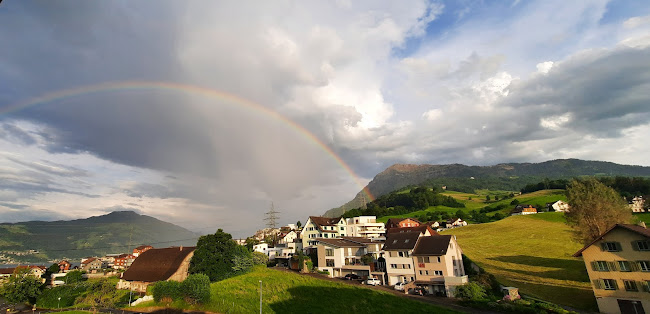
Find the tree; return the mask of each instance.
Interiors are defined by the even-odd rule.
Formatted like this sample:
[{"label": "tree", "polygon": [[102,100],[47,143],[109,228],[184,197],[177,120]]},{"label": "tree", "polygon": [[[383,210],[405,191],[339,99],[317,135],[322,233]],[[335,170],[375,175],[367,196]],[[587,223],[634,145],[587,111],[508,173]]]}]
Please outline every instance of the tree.
[{"label": "tree", "polygon": [[297,221],[296,225],[298,229],[300,229],[302,225],[300,221]]},{"label": "tree", "polygon": [[575,239],[584,244],[589,244],[610,228],[619,223],[629,223],[632,217],[631,212],[623,198],[613,189],[604,185],[594,178],[590,178],[583,180],[573,180],[567,188],[567,196],[568,202],[571,206],[571,210],[566,215],[567,223],[573,227]]},{"label": "tree", "polygon": [[248,237],[247,239],[246,237],[245,244],[246,248],[250,251],[253,251],[253,246],[260,243],[260,241],[252,237]]},{"label": "tree", "polygon": [[513,199],[510,204],[513,205],[518,205],[520,203],[518,199]]},{"label": "tree", "polygon": [[203,274],[191,274],[180,284],[181,290],[185,296],[185,301],[191,304],[201,303],[205,303],[209,301],[211,297],[210,282],[209,277]]},{"label": "tree", "polygon": [[467,213],[461,210],[458,210],[455,214],[456,217],[459,218],[463,220],[467,220],[468,216],[467,218]]},{"label": "tree", "polygon": [[486,201],[490,201],[491,199],[489,195],[486,196]]},{"label": "tree", "polygon": [[71,284],[80,282],[84,280],[83,275],[85,273],[79,270],[69,271],[63,278],[63,281],[67,284]]},{"label": "tree", "polygon": [[230,234],[226,233],[220,228],[213,234],[202,236],[199,239],[190,264],[189,270],[190,274],[202,273],[208,276],[211,281],[217,281],[225,279],[231,276],[235,273],[233,269],[234,264],[233,259],[237,256],[241,255],[246,250],[235,242]]},{"label": "tree", "polygon": [[470,282],[460,286],[457,286],[455,291],[454,296],[461,299],[470,300],[479,300],[486,299],[487,295],[485,288],[478,284],[474,282]]},{"label": "tree", "polygon": [[36,302],[36,297],[40,294],[42,285],[41,279],[33,275],[29,268],[17,268],[13,274],[8,278],[0,288],[0,294],[6,299],[8,303],[13,304],[24,303],[28,302],[32,304]]}]

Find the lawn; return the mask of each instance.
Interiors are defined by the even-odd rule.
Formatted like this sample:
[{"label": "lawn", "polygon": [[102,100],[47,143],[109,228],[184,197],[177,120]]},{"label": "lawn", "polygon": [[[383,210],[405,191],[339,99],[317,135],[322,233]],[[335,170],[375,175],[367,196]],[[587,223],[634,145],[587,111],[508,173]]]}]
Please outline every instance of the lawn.
[{"label": "lawn", "polygon": [[596,310],[595,299],[588,278],[584,262],[580,259],[571,256],[583,246],[571,240],[571,230],[563,221],[563,213],[541,213],[536,215],[512,216],[496,222],[473,225],[449,230],[442,233],[456,235],[465,255],[487,271],[495,275],[502,284],[518,287],[522,293],[560,304],[586,310]]},{"label": "lawn", "polygon": [[[263,313],[413,313],[417,312],[434,313],[457,313],[457,312],[397,296],[392,294],[360,286],[353,286],[343,283],[329,281],[285,271],[258,267],[253,272],[211,284],[212,296],[210,303],[200,306],[190,307],[180,302],[172,304],[172,307],[223,313],[254,313],[259,311],[259,288],[261,279],[263,290]],[[146,302],[137,307],[160,306],[165,305]]]}]

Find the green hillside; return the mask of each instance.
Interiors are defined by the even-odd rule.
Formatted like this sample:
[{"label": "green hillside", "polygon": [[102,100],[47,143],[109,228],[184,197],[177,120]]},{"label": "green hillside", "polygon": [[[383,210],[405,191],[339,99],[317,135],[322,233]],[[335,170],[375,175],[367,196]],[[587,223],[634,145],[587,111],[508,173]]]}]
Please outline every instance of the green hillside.
[{"label": "green hillside", "polygon": [[[100,216],[68,221],[54,221],[50,222],[34,221],[19,223],[0,223],[0,252],[16,261],[27,262],[40,262],[53,259],[74,258],[126,252],[141,244],[150,244],[156,247],[166,247],[176,245],[195,245],[198,235],[184,228],[144,215],[140,215],[131,211],[120,211]],[[7,251],[22,252],[34,249],[40,253],[19,256],[12,254],[6,254]]]},{"label": "green hillside", "polygon": [[[211,300],[208,304],[197,306],[189,306],[181,301],[174,303],[170,307],[222,313],[254,313],[259,312],[259,288],[261,279],[263,287],[263,313],[458,313],[453,311],[401,297],[385,292],[361,286],[353,286],[346,284],[297,274],[292,272],[258,267],[253,272],[211,284],[212,295]],[[164,306],[166,304],[156,304],[152,301],[137,307]]]},{"label": "green hillside", "polygon": [[563,213],[541,213],[536,215],[512,216],[496,222],[474,225],[448,230],[442,233],[456,235],[465,255],[490,273],[494,274],[501,283],[505,285],[518,287],[522,293],[560,304],[574,307],[579,309],[592,310],[596,308],[595,299],[588,278],[584,262],[580,259],[571,256],[583,246],[571,239],[570,229],[564,222]]},{"label": "green hillside", "polygon": [[[487,213],[488,218],[498,212],[505,216],[509,215],[514,206],[509,204],[515,199],[518,200],[520,204],[542,205],[560,200],[566,201],[566,197],[563,190],[543,190],[525,194],[517,195],[512,198],[507,198],[499,201],[486,201],[486,196],[490,196],[492,200],[497,196],[501,198],[508,195],[513,192],[507,191],[497,191],[479,190],[474,193],[466,193],[454,191],[445,191],[442,195],[453,197],[465,205],[465,208],[455,208],[443,206],[432,206],[424,210],[415,211],[403,214],[384,216],[377,219],[380,222],[385,222],[391,218],[403,218],[412,217],[420,219],[421,216],[434,212],[445,212],[453,216],[459,210],[468,213],[474,210],[479,211],[487,206],[494,207],[503,205],[506,207],[501,210]],[[469,218],[470,223],[474,222]]]}]

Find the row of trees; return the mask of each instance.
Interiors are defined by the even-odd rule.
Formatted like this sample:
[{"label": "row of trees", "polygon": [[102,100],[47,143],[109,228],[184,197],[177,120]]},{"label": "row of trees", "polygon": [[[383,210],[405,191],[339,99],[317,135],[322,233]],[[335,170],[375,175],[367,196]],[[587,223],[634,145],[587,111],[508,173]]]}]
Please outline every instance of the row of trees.
[{"label": "row of trees", "polygon": [[366,208],[359,208],[348,211],[342,217],[347,218],[363,215],[368,215],[380,217],[390,215],[397,215],[425,209],[431,206],[436,206],[440,205],[455,208],[463,208],[466,206],[454,198],[437,193],[434,188],[423,186],[418,187],[412,187],[409,192],[405,193],[399,191],[390,193],[382,196],[367,204]]}]

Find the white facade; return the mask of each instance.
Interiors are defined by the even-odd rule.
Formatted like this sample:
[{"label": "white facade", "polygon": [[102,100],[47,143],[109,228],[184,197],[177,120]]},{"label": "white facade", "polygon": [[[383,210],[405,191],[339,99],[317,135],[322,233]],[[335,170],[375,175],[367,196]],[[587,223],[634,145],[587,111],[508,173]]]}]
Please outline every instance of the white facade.
[{"label": "white facade", "polygon": [[630,209],[631,207],[632,212],[645,212],[644,208],[645,202],[645,200],[640,196],[635,196],[629,204]]},{"label": "white facade", "polygon": [[253,245],[253,250],[254,252],[258,252],[262,253],[267,254],[268,248],[269,250],[269,245],[266,243],[261,243],[259,244]]},{"label": "white facade", "polygon": [[[303,248],[314,247],[317,245],[317,238],[337,238],[346,235],[346,228],[347,230],[346,220],[342,218],[335,223],[331,224],[326,224],[320,225],[313,221],[312,222],[312,217],[310,217],[303,228],[301,233]],[[327,219],[328,218],[318,217],[317,218]]]},{"label": "white facade", "polygon": [[356,237],[372,238],[376,238],[385,236],[385,224],[376,222],[376,216],[359,216],[346,219],[347,227],[347,236]]},{"label": "white facade", "polygon": [[412,250],[400,250],[392,251],[385,251],[384,257],[386,260],[386,267],[388,278],[388,285],[394,285],[399,282],[410,282],[415,280],[415,271],[412,256],[411,258]]},{"label": "white facade", "polygon": [[288,233],[282,238],[277,242],[281,243],[291,243],[295,242],[298,237],[297,233],[295,231],[291,231]]}]

